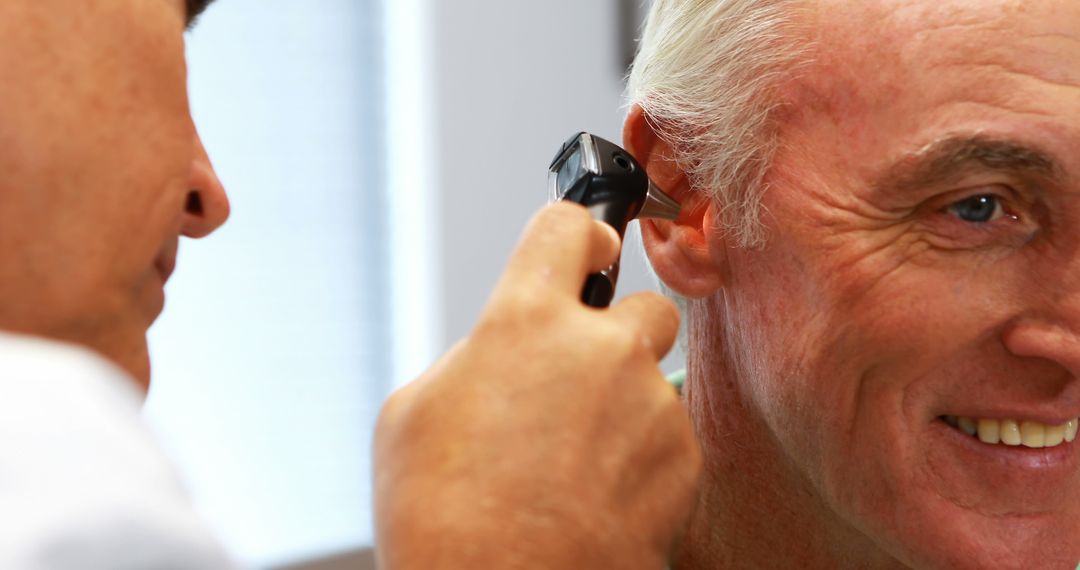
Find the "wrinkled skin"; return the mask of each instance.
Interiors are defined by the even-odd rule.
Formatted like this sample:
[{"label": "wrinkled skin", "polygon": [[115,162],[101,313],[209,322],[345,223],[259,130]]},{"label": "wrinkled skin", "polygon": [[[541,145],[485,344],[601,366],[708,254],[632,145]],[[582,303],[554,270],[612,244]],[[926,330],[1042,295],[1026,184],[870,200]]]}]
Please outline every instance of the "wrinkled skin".
[{"label": "wrinkled skin", "polygon": [[[781,148],[769,176],[765,200],[768,243],[760,250],[735,249],[715,229],[716,208],[703,208],[674,224],[643,224],[646,245],[657,271],[673,288],[691,297],[689,403],[706,461],[705,488],[677,567],[1074,568],[1080,557],[1080,478],[1076,443],[1042,451],[986,445],[944,424],[940,416],[1030,419],[1059,424],[1080,414],[1080,114],[1080,4],[1071,1],[945,2],[812,2],[802,16],[814,62],[783,87],[786,108],[779,117]],[[684,177],[670,161],[673,152],[655,137],[637,111],[628,120],[626,142],[663,185],[692,201]],[[929,176],[925,158],[950,149],[949,138],[994,147],[979,160],[946,160]],[[964,199],[988,195],[995,214],[983,222],[963,217]],[[1011,161],[999,158],[1018,149],[1035,152]]]},{"label": "wrinkled skin", "polygon": [[216,229],[228,216],[228,202],[195,131],[188,108],[183,36],[187,22],[183,0],[105,0],[75,3],[58,0],[13,0],[0,4],[0,82],[9,87],[0,91],[0,256],[0,297],[9,300],[0,307],[0,328],[77,343],[96,350],[129,372],[145,388],[150,381],[145,332],[163,307],[163,284],[172,270],[180,236],[201,237]]}]

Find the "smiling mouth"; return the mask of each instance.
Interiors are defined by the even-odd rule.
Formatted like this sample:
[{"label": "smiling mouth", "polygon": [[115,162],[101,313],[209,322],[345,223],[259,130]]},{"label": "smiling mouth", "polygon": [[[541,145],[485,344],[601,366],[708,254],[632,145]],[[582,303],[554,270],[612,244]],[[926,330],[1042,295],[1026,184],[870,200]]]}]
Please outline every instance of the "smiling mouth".
[{"label": "smiling mouth", "polygon": [[1074,442],[1078,431],[1078,418],[1073,418],[1064,424],[1053,426],[1035,421],[980,419],[945,415],[939,418],[952,427],[987,444],[1010,446],[1024,446],[1030,448],[1048,448]]}]

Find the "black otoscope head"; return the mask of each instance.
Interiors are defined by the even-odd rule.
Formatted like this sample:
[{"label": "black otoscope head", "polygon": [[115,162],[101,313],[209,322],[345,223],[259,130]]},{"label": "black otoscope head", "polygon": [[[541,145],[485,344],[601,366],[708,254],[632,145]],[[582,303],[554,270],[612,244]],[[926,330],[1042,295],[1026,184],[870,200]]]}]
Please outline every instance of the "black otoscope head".
[{"label": "black otoscope head", "polygon": [[[610,224],[622,238],[629,222],[636,218],[676,219],[680,210],[680,205],[651,182],[645,171],[631,155],[617,145],[594,135],[582,132],[574,136],[564,144],[549,168],[550,199],[554,201],[566,200],[584,205],[594,218]],[[596,307],[605,307],[610,304],[616,286],[619,266],[617,261],[610,269],[590,276],[583,291],[582,298],[586,304]]]}]

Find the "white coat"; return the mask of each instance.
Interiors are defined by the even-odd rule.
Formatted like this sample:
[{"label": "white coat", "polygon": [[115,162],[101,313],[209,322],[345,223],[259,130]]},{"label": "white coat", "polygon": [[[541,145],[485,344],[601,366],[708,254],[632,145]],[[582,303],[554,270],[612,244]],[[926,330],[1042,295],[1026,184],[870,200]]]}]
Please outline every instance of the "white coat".
[{"label": "white coat", "polygon": [[62,344],[0,333],[0,570],[231,570],[237,568],[196,512],[175,471],[140,416],[141,400],[131,380],[103,359],[87,351]]}]

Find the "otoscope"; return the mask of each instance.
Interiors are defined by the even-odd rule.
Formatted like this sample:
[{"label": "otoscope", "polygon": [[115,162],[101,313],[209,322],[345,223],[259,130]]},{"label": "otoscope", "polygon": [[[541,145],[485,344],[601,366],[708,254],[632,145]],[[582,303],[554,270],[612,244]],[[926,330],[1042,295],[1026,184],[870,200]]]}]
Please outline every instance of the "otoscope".
[{"label": "otoscope", "polygon": [[[612,226],[623,239],[628,223],[636,218],[676,219],[682,206],[665,193],[650,180],[646,172],[629,153],[613,143],[582,131],[564,143],[549,168],[550,201],[573,201],[584,205],[595,219],[603,221]],[[604,271],[589,276],[582,291],[582,301],[588,305],[600,308],[609,306],[614,294],[619,272],[618,258],[613,265]]]}]

